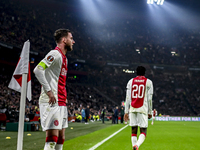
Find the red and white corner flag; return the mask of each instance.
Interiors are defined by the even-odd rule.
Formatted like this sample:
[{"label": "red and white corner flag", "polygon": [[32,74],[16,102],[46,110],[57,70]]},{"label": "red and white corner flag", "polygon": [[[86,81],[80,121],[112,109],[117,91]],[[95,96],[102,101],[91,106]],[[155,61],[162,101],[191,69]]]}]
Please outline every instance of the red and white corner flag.
[{"label": "red and white corner flag", "polygon": [[23,47],[19,60],[14,72],[11,80],[8,87],[16,91],[21,92],[22,86],[22,74],[28,74],[27,79],[27,97],[30,102],[31,100],[31,79],[30,68],[29,57],[30,47],[30,43],[28,39],[24,44]]}]

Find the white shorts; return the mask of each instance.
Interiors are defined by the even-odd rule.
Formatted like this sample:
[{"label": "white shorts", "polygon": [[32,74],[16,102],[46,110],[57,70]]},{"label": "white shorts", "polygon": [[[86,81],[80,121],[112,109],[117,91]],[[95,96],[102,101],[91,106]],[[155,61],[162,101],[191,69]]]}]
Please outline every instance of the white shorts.
[{"label": "white shorts", "polygon": [[142,128],[147,128],[148,126],[148,115],[142,113],[136,112],[130,112],[129,114],[130,122],[130,126],[138,126]]},{"label": "white shorts", "polygon": [[68,126],[68,114],[67,107],[65,106],[52,106],[54,107],[45,104],[41,104],[39,105],[40,111],[41,125],[43,129],[43,131],[45,131],[51,129],[55,129],[62,130],[62,128],[67,128]]}]

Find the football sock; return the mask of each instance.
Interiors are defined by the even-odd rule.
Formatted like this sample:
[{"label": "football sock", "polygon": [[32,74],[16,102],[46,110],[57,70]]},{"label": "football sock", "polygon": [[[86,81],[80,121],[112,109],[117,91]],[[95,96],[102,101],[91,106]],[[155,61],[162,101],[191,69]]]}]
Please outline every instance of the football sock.
[{"label": "football sock", "polygon": [[64,139],[60,138],[58,138],[57,145],[56,143],[55,150],[63,150],[63,147]]},{"label": "football sock", "polygon": [[48,136],[50,137],[46,137],[46,141],[45,145],[44,150],[54,150],[55,148],[56,142],[57,144],[58,137],[56,136]]},{"label": "football sock", "polygon": [[63,144],[56,144],[55,149],[56,150],[63,150]]},{"label": "football sock", "polygon": [[136,144],[138,147],[143,143],[146,137],[146,134],[145,133],[141,133]]},{"label": "football sock", "polygon": [[132,146],[136,145],[137,139],[137,134],[132,134],[131,137]]}]

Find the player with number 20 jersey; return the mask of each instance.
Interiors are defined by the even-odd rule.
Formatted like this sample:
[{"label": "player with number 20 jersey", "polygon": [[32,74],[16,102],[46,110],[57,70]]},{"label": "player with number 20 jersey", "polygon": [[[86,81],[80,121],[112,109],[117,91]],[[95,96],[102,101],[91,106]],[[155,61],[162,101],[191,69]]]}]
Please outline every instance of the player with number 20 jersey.
[{"label": "player with number 20 jersey", "polygon": [[[139,146],[143,143],[146,137],[147,130],[148,124],[148,118],[151,118],[152,110],[152,104],[153,86],[152,81],[144,76],[145,74],[146,69],[142,66],[138,66],[136,70],[138,76],[129,80],[127,86],[125,111],[125,115],[124,117],[126,122],[128,119],[128,113],[129,111],[130,125],[132,128],[132,134],[131,138],[133,149],[134,150],[138,150]],[[140,128],[140,133],[141,133],[137,141],[137,135],[138,125]]]}]

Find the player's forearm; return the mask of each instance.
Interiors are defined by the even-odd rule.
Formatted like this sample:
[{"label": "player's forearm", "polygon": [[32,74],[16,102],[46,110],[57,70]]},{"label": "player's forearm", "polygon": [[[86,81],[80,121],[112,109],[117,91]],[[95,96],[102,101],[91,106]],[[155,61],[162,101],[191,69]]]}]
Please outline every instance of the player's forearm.
[{"label": "player's forearm", "polygon": [[129,107],[128,103],[126,101],[125,109],[125,113],[128,113]]},{"label": "player's forearm", "polygon": [[153,109],[152,104],[152,95],[150,93],[148,96],[148,114],[152,114],[152,107]]},{"label": "player's forearm", "polygon": [[43,87],[46,93],[51,90],[51,89],[45,77],[45,71],[42,67],[38,65],[38,66],[35,67],[34,72],[36,77],[40,83]]},{"label": "player's forearm", "polygon": [[130,91],[131,90],[127,89],[126,96],[126,100],[125,109],[125,113],[128,113],[129,109],[130,101]]}]

